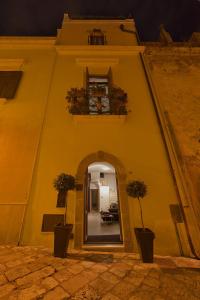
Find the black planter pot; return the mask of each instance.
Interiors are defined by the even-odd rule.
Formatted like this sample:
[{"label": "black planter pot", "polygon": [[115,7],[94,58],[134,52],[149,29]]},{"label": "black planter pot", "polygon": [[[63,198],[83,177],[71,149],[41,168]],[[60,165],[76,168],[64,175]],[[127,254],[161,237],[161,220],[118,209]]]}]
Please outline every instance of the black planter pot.
[{"label": "black planter pot", "polygon": [[153,241],[155,237],[155,235],[150,229],[146,228],[145,229],[141,228],[134,228],[135,233],[138,244],[140,251],[141,257],[143,262],[148,263],[153,263]]},{"label": "black planter pot", "polygon": [[59,224],[54,227],[54,256],[56,257],[65,258],[67,254],[67,250],[70,238],[72,232],[73,226],[72,224],[68,224],[64,225],[63,224]]}]

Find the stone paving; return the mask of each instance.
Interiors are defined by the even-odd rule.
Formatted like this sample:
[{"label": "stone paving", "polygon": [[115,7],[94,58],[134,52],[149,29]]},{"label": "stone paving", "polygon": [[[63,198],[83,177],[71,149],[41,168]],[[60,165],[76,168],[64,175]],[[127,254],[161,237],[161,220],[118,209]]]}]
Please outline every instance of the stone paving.
[{"label": "stone paving", "polygon": [[19,300],[41,299],[50,300],[59,300],[63,299],[76,300],[165,300],[175,300],[179,299],[184,300],[193,300],[200,299],[200,261],[191,258],[155,256],[155,260],[153,264],[145,264],[141,262],[136,254],[77,251],[71,251],[65,259],[57,258],[53,257],[50,250],[42,247],[22,247],[0,246],[0,299]]}]

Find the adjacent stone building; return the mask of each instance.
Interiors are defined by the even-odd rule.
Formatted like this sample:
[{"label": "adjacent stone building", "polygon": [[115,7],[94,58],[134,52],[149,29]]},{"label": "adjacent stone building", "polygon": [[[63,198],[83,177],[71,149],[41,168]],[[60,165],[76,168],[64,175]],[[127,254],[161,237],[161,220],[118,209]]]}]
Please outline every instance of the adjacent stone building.
[{"label": "adjacent stone building", "polygon": [[179,191],[180,201],[187,225],[188,233],[191,238],[191,243],[195,249],[196,242],[198,250],[199,239],[197,233],[199,229],[200,197],[200,102],[200,88],[199,84],[200,74],[200,34],[195,32],[187,43],[174,43],[166,34],[164,39],[161,29],[161,41],[158,43],[146,43],[146,49],[144,55],[145,66],[159,118],[162,125],[164,134],[169,142],[168,148],[176,183]]}]

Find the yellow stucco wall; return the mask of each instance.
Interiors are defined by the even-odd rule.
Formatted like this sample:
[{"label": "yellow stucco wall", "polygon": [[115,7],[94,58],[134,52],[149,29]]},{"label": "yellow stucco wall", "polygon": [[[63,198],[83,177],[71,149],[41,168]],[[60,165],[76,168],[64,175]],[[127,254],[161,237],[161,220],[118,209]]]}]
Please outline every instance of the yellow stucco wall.
[{"label": "yellow stucco wall", "polygon": [[[116,56],[120,62],[113,68],[113,82],[125,90],[128,94],[130,111],[124,123],[116,122],[102,122],[100,118],[94,120],[76,121],[66,110],[67,103],[65,99],[66,93],[71,87],[82,87],[85,68],[76,64],[77,56],[69,55],[57,56],[55,71],[48,103],[45,125],[41,140],[39,157],[35,172],[33,190],[29,207],[24,235],[23,243],[40,244],[46,243],[51,246],[53,237],[52,233],[41,233],[41,225],[43,213],[58,213],[64,210],[56,208],[56,192],[52,186],[52,182],[56,175],[63,171],[76,175],[79,162],[89,154],[101,150],[114,155],[120,160],[127,170],[128,179],[140,179],[145,181],[148,186],[149,194],[143,202],[145,225],[152,229],[156,233],[155,252],[165,254],[179,254],[175,233],[169,210],[169,204],[176,203],[176,194],[171,176],[167,157],[148,88],[140,60],[138,55],[128,55]],[[131,225],[132,228],[140,225],[139,215],[137,203],[128,198],[121,201],[129,201]],[[70,221],[74,222],[74,208],[69,214]],[[69,201],[75,198],[75,193],[71,192],[69,196]],[[93,70],[104,69],[99,67],[92,67]],[[85,57],[83,51],[81,57]],[[95,57],[101,60],[101,56]]]},{"label": "yellow stucco wall", "polygon": [[7,101],[2,99],[0,101],[0,133],[1,131],[0,146],[1,151],[0,160],[0,241],[6,243],[14,243],[18,242],[24,213],[29,193],[32,176],[39,139],[41,127],[44,116],[44,111],[47,98],[53,62],[54,53],[53,51],[34,49],[10,49],[10,44],[6,50],[1,40],[0,51],[0,70],[17,69],[15,61],[21,60],[20,68],[23,72],[23,76],[15,98]]},{"label": "yellow stucco wall", "polygon": [[[19,201],[26,201],[25,192],[30,196],[24,224],[22,240],[22,244],[41,244],[53,247],[53,233],[41,233],[43,213],[63,213],[63,209],[56,208],[56,192],[51,184],[58,173],[65,172],[76,175],[79,164],[89,154],[99,151],[104,151],[113,155],[121,161],[127,173],[127,182],[132,179],[144,180],[148,187],[148,195],[142,202],[144,213],[145,226],[153,230],[156,236],[155,243],[155,253],[176,255],[180,254],[174,227],[170,214],[169,205],[178,202],[167,155],[144,72],[139,53],[143,48],[136,45],[132,40],[128,46],[124,46],[120,35],[120,44],[104,46],[77,46],[73,48],[64,42],[60,45],[49,47],[40,51],[30,50],[11,51],[11,56],[19,56],[27,59],[27,64],[23,65],[26,70],[17,98],[8,105],[16,105],[16,109],[11,112],[9,110],[4,112],[4,119],[11,119],[12,114],[21,118],[16,121],[15,117],[10,123],[17,131],[17,141],[24,144],[13,149],[15,154],[14,161],[17,156],[16,168],[14,166],[15,177],[20,181],[14,191],[10,190],[10,198],[17,199],[16,195],[19,194]],[[107,121],[100,117],[86,118],[82,121],[78,120],[68,113],[66,97],[67,91],[73,87],[82,87],[84,83],[84,74],[87,64],[91,73],[106,73],[111,66],[113,77],[113,83],[126,91],[128,95],[128,108],[129,112],[124,122],[114,120]],[[120,201],[128,201],[131,229],[140,226],[138,203],[134,200],[125,197]],[[75,192],[69,192],[68,221],[74,223],[76,205],[78,205]],[[7,164],[7,179],[13,162],[10,158]],[[134,247],[134,251],[138,251],[135,241],[130,241]],[[7,136],[7,128],[4,128],[4,136]],[[12,129],[11,140],[16,130]],[[71,36],[75,34],[71,26]],[[7,189],[2,194],[6,195]]]}]

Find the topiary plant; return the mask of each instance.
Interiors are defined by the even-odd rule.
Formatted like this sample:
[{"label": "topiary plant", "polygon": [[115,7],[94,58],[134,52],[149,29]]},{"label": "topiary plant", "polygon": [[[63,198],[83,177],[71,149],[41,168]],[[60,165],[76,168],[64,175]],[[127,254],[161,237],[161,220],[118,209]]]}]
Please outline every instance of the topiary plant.
[{"label": "topiary plant", "polygon": [[[75,178],[71,175],[63,173],[60,173],[55,179],[53,183],[54,188],[59,192],[58,195],[57,207],[65,207],[64,222],[64,226],[66,223],[67,203],[67,192],[70,190],[74,190],[75,186]],[[58,204],[59,203],[60,201],[60,204]]]},{"label": "topiary plant", "polygon": [[71,175],[63,173],[59,174],[56,178],[53,183],[54,188],[58,191],[64,191],[73,190],[75,187],[75,178]]},{"label": "topiary plant", "polygon": [[130,197],[137,198],[139,202],[140,210],[141,220],[143,228],[144,231],[145,229],[143,219],[142,207],[141,205],[140,198],[144,198],[147,193],[147,187],[143,181],[134,180],[136,181],[131,181],[127,186],[127,190],[126,188],[127,193]]}]

